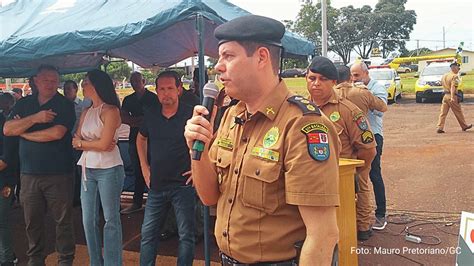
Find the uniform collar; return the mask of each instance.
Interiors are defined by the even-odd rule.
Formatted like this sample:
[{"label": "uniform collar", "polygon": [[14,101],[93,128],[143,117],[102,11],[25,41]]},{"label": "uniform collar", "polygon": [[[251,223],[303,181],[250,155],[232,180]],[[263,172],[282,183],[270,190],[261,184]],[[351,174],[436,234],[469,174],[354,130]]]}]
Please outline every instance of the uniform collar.
[{"label": "uniform collar", "polygon": [[332,88],[331,91],[331,95],[326,102],[325,102],[319,106],[317,106],[321,108],[330,103],[332,104],[336,104],[339,103],[340,99],[340,98],[336,93],[334,88]]},{"label": "uniform collar", "polygon": [[[273,121],[277,115],[281,107],[288,97],[289,91],[284,81],[280,81],[280,83],[274,88],[272,92],[265,100],[257,111],[257,113],[260,113],[269,119]],[[245,103],[240,101],[235,107],[233,114],[233,116],[241,118],[245,120],[249,118],[247,116]]]},{"label": "uniform collar", "polygon": [[347,82],[343,82],[339,84],[338,84],[333,88],[335,89],[339,89],[352,87],[352,84],[351,84]]}]

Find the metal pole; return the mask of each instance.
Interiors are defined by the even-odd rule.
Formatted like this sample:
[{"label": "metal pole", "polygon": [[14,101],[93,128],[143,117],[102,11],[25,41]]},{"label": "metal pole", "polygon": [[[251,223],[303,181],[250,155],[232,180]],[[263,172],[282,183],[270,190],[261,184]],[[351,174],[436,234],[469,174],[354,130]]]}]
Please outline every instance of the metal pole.
[{"label": "metal pole", "polygon": [[445,33],[445,28],[443,25],[443,48],[446,48],[445,41],[445,35],[446,31]]},{"label": "metal pole", "polygon": [[327,48],[328,50],[327,43],[328,38],[327,33],[327,5],[326,0],[321,0],[322,20],[322,36],[321,40],[322,52],[322,56],[327,57]]},{"label": "metal pole", "polygon": [[[200,99],[202,103],[203,97],[203,89],[205,81],[205,71],[206,71],[204,63],[204,38],[203,34],[204,30],[204,19],[202,15],[198,13],[197,18],[197,28],[198,42],[199,52],[198,56],[199,74],[199,83]],[[210,258],[209,235],[209,206],[203,206],[203,218],[204,226],[203,230],[204,236],[204,245],[205,265],[210,266]]]}]

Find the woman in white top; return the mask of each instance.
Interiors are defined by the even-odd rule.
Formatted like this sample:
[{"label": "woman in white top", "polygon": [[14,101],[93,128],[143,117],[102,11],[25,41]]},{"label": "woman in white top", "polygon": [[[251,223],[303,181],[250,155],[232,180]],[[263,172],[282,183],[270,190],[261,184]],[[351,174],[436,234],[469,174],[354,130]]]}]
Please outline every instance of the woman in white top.
[{"label": "woman in white top", "polygon": [[[121,123],[120,114],[120,104],[112,81],[108,74],[98,69],[88,72],[82,84],[84,96],[92,100],[92,106],[83,111],[72,144],[74,148],[83,151],[82,155],[78,162],[82,169],[81,203],[82,207],[83,223],[91,265],[109,265],[113,266],[122,265],[122,228],[120,218],[120,197],[125,176],[123,164],[117,144],[118,136],[118,129]],[[102,256],[102,243],[99,225],[99,216],[100,202],[102,205],[105,222],[103,233],[104,252]]]}]

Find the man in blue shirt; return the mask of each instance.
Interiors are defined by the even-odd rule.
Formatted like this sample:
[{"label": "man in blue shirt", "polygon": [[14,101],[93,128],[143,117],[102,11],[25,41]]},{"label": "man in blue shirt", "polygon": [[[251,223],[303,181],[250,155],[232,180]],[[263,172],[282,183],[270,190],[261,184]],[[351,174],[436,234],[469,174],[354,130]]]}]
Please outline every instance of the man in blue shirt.
[{"label": "man in blue shirt", "polygon": [[[387,224],[385,216],[386,216],[386,204],[385,189],[381,169],[381,159],[383,147],[383,113],[372,109],[368,114],[368,119],[375,137],[377,145],[376,149],[377,153],[371,165],[370,178],[373,185],[377,208],[376,207],[375,216],[376,220],[372,228],[376,230],[383,230]],[[384,86],[375,80],[370,78],[368,68],[366,64],[362,62],[358,62],[351,66],[351,71],[352,81],[355,83],[360,82],[367,86],[369,90],[374,96],[378,97],[387,103],[388,94]]]}]

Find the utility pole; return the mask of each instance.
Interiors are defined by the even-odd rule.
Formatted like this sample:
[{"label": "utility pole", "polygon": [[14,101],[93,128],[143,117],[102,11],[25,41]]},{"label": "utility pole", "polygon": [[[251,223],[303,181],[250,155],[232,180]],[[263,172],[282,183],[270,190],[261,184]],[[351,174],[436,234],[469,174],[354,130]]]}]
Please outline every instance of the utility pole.
[{"label": "utility pole", "polygon": [[322,22],[322,36],[321,40],[322,44],[322,56],[327,57],[327,38],[328,40],[327,31],[327,1],[325,0],[321,0]]},{"label": "utility pole", "polygon": [[419,38],[417,41],[416,39],[417,45],[417,55],[418,57],[420,53],[419,48],[419,40],[420,42]]},{"label": "utility pole", "polygon": [[445,28],[443,25],[443,49],[446,48],[445,41],[445,35],[446,31],[445,33]]}]

